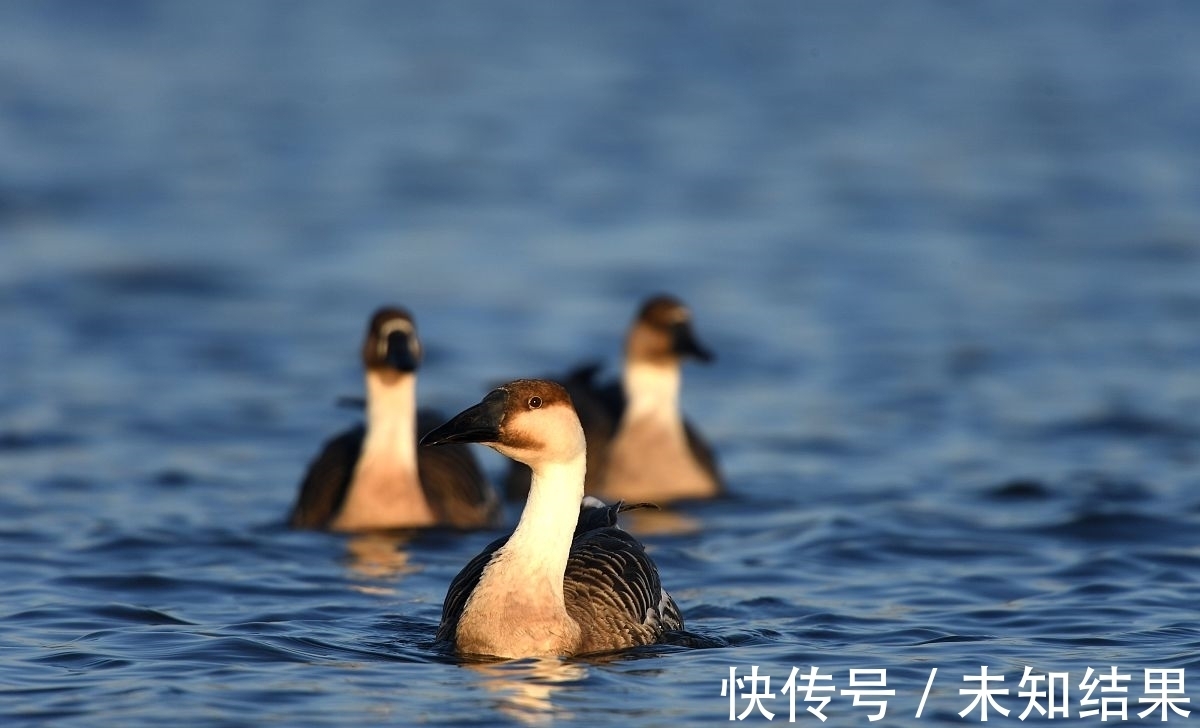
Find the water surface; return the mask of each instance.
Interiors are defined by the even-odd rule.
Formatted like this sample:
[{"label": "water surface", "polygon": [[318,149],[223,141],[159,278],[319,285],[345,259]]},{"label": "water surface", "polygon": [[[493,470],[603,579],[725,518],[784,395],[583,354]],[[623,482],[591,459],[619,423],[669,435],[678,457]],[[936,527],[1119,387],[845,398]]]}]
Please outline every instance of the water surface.
[{"label": "water surface", "polygon": [[[1026,708],[1017,686],[1024,671],[1069,673],[1069,720],[1077,721],[1086,668],[1128,675],[1129,717],[1136,723],[1147,670],[1185,669],[1187,695],[1200,697],[1200,535],[1200,185],[1200,52],[1188,31],[1200,18],[1193,4],[700,3],[526,4],[120,3],[48,2],[0,7],[0,336],[6,386],[0,388],[0,709],[3,725],[660,725],[728,723],[730,669],[772,677],[764,707],[788,720],[787,676],[817,666],[845,690],[851,669],[887,669],[888,725],[963,723],[965,675],[1004,674],[1010,724]],[[717,448],[733,495],[637,524],[694,632],[721,647],[660,646],[614,659],[465,664],[429,649],[448,580],[496,533],[427,533],[393,541],[287,531],[281,525],[304,467],[322,441],[358,416],[335,401],[362,393],[356,351],[369,311],[388,301],[414,310],[428,349],[421,399],[450,413],[473,403],[495,382],[597,359],[615,372],[623,330],[642,296],[664,289],[685,298],[717,363],[687,368],[683,405]],[[867,710],[838,693],[826,709],[831,725],[867,724]],[[505,463],[484,450],[485,466],[498,477]],[[938,669],[920,718],[915,717],[933,667]]]}]

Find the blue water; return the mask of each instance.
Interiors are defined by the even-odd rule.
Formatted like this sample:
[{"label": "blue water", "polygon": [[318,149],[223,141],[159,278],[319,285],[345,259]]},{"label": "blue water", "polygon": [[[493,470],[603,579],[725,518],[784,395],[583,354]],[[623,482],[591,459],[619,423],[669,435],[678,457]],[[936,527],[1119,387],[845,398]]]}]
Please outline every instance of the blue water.
[{"label": "blue water", "polygon": [[[0,4],[0,724],[7,726],[480,725],[709,725],[730,722],[722,679],[767,674],[775,723],[788,721],[787,676],[816,666],[846,690],[851,669],[887,669],[888,726],[978,723],[964,676],[1001,673],[1010,725],[1024,709],[1022,672],[1067,672],[1069,721],[1077,723],[1086,668],[1127,675],[1129,722],[1139,722],[1146,670],[1185,670],[1186,693],[1200,709],[1200,59],[1196,3],[161,3],[76,1]],[[356,420],[336,399],[362,393],[356,348],[370,310],[391,301],[414,310],[427,345],[421,399],[450,412],[472,404],[495,382],[595,359],[616,365],[624,329],[642,296],[662,289],[684,297],[718,362],[686,370],[684,408],[718,450],[733,496],[635,522],[694,633],[721,647],[662,646],[612,660],[465,665],[429,649],[447,582],[496,533],[429,533],[397,540],[290,532],[281,525],[304,467],[324,438]],[[866,725],[870,710],[834,694],[827,725]],[[482,450],[484,466],[498,477],[505,462]]]}]

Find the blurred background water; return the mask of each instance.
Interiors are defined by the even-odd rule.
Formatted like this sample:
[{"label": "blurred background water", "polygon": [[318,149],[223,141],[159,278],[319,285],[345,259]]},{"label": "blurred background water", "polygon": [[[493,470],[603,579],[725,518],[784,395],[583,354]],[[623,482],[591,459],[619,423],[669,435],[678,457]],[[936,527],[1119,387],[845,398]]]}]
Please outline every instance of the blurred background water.
[{"label": "blurred background water", "polygon": [[[3,725],[655,725],[729,722],[728,672],[769,674],[776,722],[787,720],[787,675],[817,665],[845,690],[850,668],[887,669],[890,724],[962,723],[964,676],[1003,673],[1012,723],[1028,701],[1017,696],[1022,670],[1069,673],[1069,717],[1077,719],[1086,669],[1128,673],[1129,718],[1137,723],[1145,669],[1183,669],[1200,682],[1200,494],[1200,50],[1195,3],[264,2],[161,3],[51,0],[0,4],[0,709]],[[717,448],[734,497],[675,510],[677,527],[644,535],[693,631],[728,645],[713,649],[659,648],[604,662],[550,660],[467,667],[428,649],[448,580],[494,533],[368,539],[288,531],[281,526],[303,469],[323,439],[356,419],[334,401],[361,393],[358,342],[373,307],[393,301],[415,311],[429,353],[419,382],[422,399],[451,413],[476,401],[494,382],[596,360],[617,366],[624,330],[643,296],[660,290],[684,297],[718,362],[686,371],[684,407]],[[865,724],[868,710],[837,694],[826,710],[832,725]],[[495,476],[505,465],[490,450],[480,455]],[[937,674],[920,718],[915,715],[933,667]]]}]

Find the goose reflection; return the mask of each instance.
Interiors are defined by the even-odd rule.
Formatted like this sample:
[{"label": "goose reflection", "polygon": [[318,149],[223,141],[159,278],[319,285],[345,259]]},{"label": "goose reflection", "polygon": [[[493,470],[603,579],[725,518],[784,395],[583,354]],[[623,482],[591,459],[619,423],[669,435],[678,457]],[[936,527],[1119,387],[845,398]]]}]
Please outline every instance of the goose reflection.
[{"label": "goose reflection", "polygon": [[392,579],[390,586],[374,585],[355,585],[355,589],[364,593],[387,595],[396,593],[395,586],[404,576],[419,572],[422,567],[412,563],[408,546],[417,535],[415,531],[381,531],[356,534],[346,541],[346,564],[355,575],[374,580]]},{"label": "goose reflection", "polygon": [[588,676],[588,665],[577,662],[566,662],[556,656],[494,662],[465,663],[465,666],[479,674],[483,688],[496,696],[496,710],[527,725],[536,726],[550,725],[557,721],[574,717],[571,712],[555,704],[554,698],[557,693],[575,684],[581,684]]}]

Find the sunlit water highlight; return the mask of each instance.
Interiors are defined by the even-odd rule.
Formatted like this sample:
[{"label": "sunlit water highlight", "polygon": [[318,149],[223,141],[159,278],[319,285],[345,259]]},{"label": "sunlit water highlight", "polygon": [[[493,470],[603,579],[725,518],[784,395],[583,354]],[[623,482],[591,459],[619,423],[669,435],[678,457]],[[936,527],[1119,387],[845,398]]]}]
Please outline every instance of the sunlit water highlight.
[{"label": "sunlit water highlight", "polygon": [[[1076,722],[1085,670],[1130,672],[1128,716],[1137,723],[1145,669],[1186,669],[1189,695],[1200,700],[1200,205],[1194,160],[1200,157],[1200,52],[1188,33],[1200,11],[1186,4],[569,4],[516,6],[58,2],[4,5],[0,15],[0,330],[6,386],[0,389],[0,717],[2,725],[669,725],[728,723],[730,668],[770,675],[775,723],[788,719],[787,675],[817,666],[847,689],[850,669],[887,668],[888,725],[962,723],[964,675],[1004,674],[1010,724],[1025,708],[1016,686],[1024,670],[1070,673],[1070,721]],[[474,402],[493,383],[596,359],[615,365],[623,330],[642,296],[663,289],[685,298],[718,362],[686,370],[684,406],[718,449],[734,495],[635,520],[702,646],[666,645],[604,660],[529,660],[469,666],[430,647],[448,580],[496,533],[355,537],[286,531],[281,524],[304,466],[322,440],[357,417],[336,399],[360,394],[357,340],[372,308],[393,301],[413,309],[429,349],[420,394],[449,413]],[[826,709],[831,725],[866,724],[866,712],[839,693]],[[939,669],[919,719],[915,717],[932,668]],[[481,452],[493,476],[504,463]]]}]

